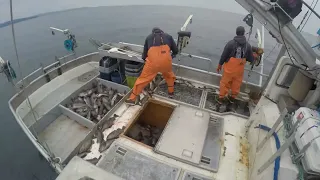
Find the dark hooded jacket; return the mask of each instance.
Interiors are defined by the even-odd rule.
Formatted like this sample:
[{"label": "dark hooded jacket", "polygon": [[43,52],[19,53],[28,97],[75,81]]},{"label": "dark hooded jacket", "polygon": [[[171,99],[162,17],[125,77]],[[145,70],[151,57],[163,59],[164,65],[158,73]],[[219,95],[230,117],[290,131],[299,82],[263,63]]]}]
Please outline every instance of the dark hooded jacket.
[{"label": "dark hooded jacket", "polygon": [[[153,46],[168,45],[172,52],[172,55],[174,55],[178,54],[178,49],[176,44],[172,36],[168,34],[163,32],[160,28],[153,28],[152,33],[146,38],[143,51],[142,58],[144,60],[147,58],[148,50]],[[161,36],[163,40],[163,44],[162,45]]]},{"label": "dark hooded jacket", "polygon": [[231,57],[235,57],[237,47],[245,48],[245,53],[243,54],[242,55],[243,58],[246,58],[246,61],[251,62],[255,61],[254,60],[252,47],[251,46],[247,41],[245,37],[246,36],[235,36],[233,40],[229,41],[226,45],[220,59],[219,64],[222,65],[227,62],[228,62]]}]

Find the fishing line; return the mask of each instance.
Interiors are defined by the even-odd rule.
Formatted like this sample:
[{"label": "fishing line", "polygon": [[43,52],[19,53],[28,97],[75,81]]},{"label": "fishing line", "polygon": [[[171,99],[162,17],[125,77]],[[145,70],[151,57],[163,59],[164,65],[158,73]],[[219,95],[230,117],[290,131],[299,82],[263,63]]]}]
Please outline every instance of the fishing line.
[{"label": "fishing line", "polygon": [[[14,48],[17,60],[17,62],[20,74],[22,85],[22,92],[24,89],[24,80],[22,72],[21,67],[20,61],[17,48],[16,41],[14,25],[13,18],[13,9],[12,0],[10,0],[10,13],[11,27],[13,40]],[[27,101],[27,105],[30,106],[30,109],[32,113],[34,119],[34,123],[38,122],[37,121],[37,117],[36,119],[35,113],[32,107],[31,100],[30,102],[29,96],[25,97],[25,98]],[[35,130],[33,126],[32,127],[32,132],[33,130],[36,137],[36,139],[39,143],[39,145],[43,145],[42,144],[39,140],[38,134]],[[44,144],[47,148],[45,148],[48,152],[49,154],[54,156],[54,155],[51,151],[46,142],[43,142]]]}]

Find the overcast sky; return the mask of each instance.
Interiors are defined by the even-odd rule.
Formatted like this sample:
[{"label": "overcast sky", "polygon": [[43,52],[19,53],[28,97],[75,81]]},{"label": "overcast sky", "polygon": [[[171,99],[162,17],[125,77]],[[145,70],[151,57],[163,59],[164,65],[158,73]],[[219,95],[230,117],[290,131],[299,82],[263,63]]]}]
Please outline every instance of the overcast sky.
[{"label": "overcast sky", "polygon": [[[244,14],[248,13],[234,0],[163,0],[159,1],[153,0],[92,0],[13,0],[14,14],[14,18],[18,18],[30,16],[48,12],[63,10],[82,7],[110,6],[111,5],[155,5],[159,4],[166,5],[179,5],[186,6],[207,8],[214,9],[218,9],[226,11],[231,11],[237,13]],[[8,21],[10,16],[9,0],[0,0],[0,23],[3,22]],[[320,27],[320,21],[313,14],[304,30],[314,35]],[[306,11],[305,7],[299,18],[297,18],[296,23],[298,24]],[[320,13],[320,5],[318,5],[315,10]],[[311,4],[312,0],[304,0],[310,4]]]}]

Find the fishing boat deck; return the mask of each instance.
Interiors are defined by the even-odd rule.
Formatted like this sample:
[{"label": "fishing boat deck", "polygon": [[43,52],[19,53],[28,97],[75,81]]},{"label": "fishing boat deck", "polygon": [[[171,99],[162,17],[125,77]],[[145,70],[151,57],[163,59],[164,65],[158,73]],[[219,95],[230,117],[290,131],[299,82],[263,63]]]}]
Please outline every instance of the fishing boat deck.
[{"label": "fishing boat deck", "polygon": [[[106,152],[98,153],[99,145],[94,140],[91,151],[83,160],[86,160],[102,156],[97,166],[122,178],[127,179],[129,176],[119,174],[119,169],[110,170],[107,166],[103,166],[109,163],[111,157],[109,153],[119,145],[133,151],[132,154],[136,154],[143,159],[137,159],[143,166],[142,171],[132,170],[141,173],[141,178],[139,173],[135,173],[136,178],[148,179],[158,168],[149,168],[147,163],[141,163],[145,160],[149,162],[162,163],[166,164],[165,169],[169,166],[179,170],[177,174],[181,176],[208,179],[247,179],[248,171],[248,146],[243,132],[248,115],[235,112],[231,112],[219,113],[207,106],[208,102],[213,100],[209,94],[217,93],[217,86],[213,85],[209,87],[205,84],[198,81],[188,80],[190,81],[182,80],[178,77],[176,93],[174,99],[170,99],[161,91],[165,91],[165,85],[161,85],[155,93],[152,99],[174,105],[188,107],[209,114],[210,118],[208,128],[208,135],[202,136],[206,142],[200,147],[202,154],[201,161],[209,157],[209,163],[205,164],[201,163],[197,165],[184,162],[157,152],[151,147],[121,135]],[[96,131],[97,124],[87,120],[74,114],[70,115],[67,108],[63,107],[70,99],[73,95],[77,95],[94,79],[98,76],[98,62],[87,62],[82,65],[77,66],[59,76],[42,86],[30,95],[30,100],[36,116],[36,122],[33,117],[33,113],[25,100],[16,111],[23,120],[26,125],[34,135],[38,136],[38,140],[57,157],[61,158],[61,163],[67,164],[72,157],[76,156],[81,145],[86,139],[92,138],[93,133]],[[114,114],[120,115],[119,116],[112,127],[103,132],[105,138],[115,130],[128,125],[132,122],[134,117],[142,110],[143,106],[126,107],[123,101],[105,118],[107,119]],[[215,133],[215,125],[211,126],[212,117],[216,120],[221,121],[220,133]],[[74,162],[69,166],[77,166]],[[208,136],[213,137],[207,141]],[[192,96],[193,92],[197,95]],[[183,87],[185,84],[187,88]],[[195,120],[191,118],[188,120]]]},{"label": "fishing boat deck", "polygon": [[[108,150],[102,153],[102,157],[96,166],[99,167],[94,172],[99,175],[93,175],[92,172],[81,173],[81,177],[86,176],[99,180],[104,178],[99,176],[105,173],[100,171],[102,169],[117,176],[109,179],[118,179],[119,177],[123,179],[141,179],[146,180],[156,176],[159,179],[174,179],[180,177],[185,177],[185,179],[199,179],[208,180],[213,178],[222,180],[225,179],[236,179],[243,180],[248,178],[248,168],[249,164],[247,152],[248,146],[243,131],[247,119],[233,115],[223,115],[221,120],[224,121],[222,129],[223,129],[223,135],[218,142],[220,145],[220,152],[217,158],[220,159],[219,167],[217,172],[208,171],[208,170],[185,163],[157,153],[151,147],[128,138],[122,135],[113,144]],[[121,110],[114,113],[121,115],[110,129],[105,135],[106,135],[116,129],[130,124],[134,116],[142,110],[142,106],[136,106],[128,107],[122,106]],[[76,180],[80,179],[79,174],[73,176],[69,175],[76,173],[78,167],[82,166],[85,162],[78,157],[74,157],[66,167],[64,172],[57,178],[61,180],[67,179]],[[127,152],[123,160],[119,159],[119,154],[116,153],[119,147],[123,148]],[[161,101],[177,105],[177,103],[171,102],[165,99],[156,97],[155,99]],[[97,157],[101,154],[95,154],[92,152],[88,158]]]},{"label": "fishing boat deck", "polygon": [[31,110],[29,105],[26,100],[17,108],[17,112],[23,120],[27,127],[29,127],[46,114],[54,107],[60,103],[74,92],[84,85],[93,78],[98,77],[98,63],[92,62],[88,62],[88,63],[81,65],[70,70],[66,72],[44,85],[34,92],[29,96],[30,102],[32,104],[33,112]]},{"label": "fishing boat deck", "polygon": [[63,162],[86,136],[90,131],[90,129],[86,127],[83,126],[74,120],[71,119],[65,115],[60,115],[57,119],[50,124],[44,131],[39,134],[39,140],[42,142],[46,142],[46,143],[51,151],[55,156],[60,157]]}]

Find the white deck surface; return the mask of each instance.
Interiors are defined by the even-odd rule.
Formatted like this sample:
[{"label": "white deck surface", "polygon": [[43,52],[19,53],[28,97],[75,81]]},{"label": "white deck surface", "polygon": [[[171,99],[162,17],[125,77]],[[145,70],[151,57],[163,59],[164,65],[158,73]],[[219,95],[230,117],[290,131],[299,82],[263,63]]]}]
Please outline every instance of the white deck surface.
[{"label": "white deck surface", "polygon": [[[210,178],[214,178],[217,180],[247,180],[248,176],[248,158],[247,153],[241,153],[242,150],[247,149],[248,146],[244,137],[244,127],[247,120],[236,116],[228,115],[223,117],[225,122],[224,125],[224,130],[223,134],[228,133],[233,135],[224,135],[221,140],[222,146],[219,169],[217,173],[215,173],[184,163],[175,160],[156,153],[151,149],[132,141],[125,138],[119,138],[117,141],[124,146],[128,148],[133,149],[142,153],[143,155],[150,156],[160,161],[165,162],[171,165],[180,167],[184,170]],[[124,114],[118,120],[115,125],[114,129],[120,127],[124,124],[136,113],[140,110],[139,106],[134,106],[125,111]],[[242,158],[243,162],[238,161]]]},{"label": "white deck surface", "polygon": [[[248,140],[251,145],[250,152],[250,180],[268,180],[272,178],[274,169],[274,162],[263,172],[259,175],[257,175],[257,170],[277,151],[274,138],[272,137],[267,141],[262,149],[258,152],[255,151],[258,145],[263,139],[268,132],[254,128],[260,124],[267,126],[271,128],[276,121],[280,114],[277,105],[264,97],[262,97],[257,106],[253,114],[249,119],[254,121],[249,131]],[[295,179],[298,173],[296,166],[292,163],[289,150],[288,149],[281,155],[279,175],[277,179],[284,180]],[[280,123],[278,130],[276,131],[279,137],[281,144],[285,143],[284,142],[284,131]]]},{"label": "white deck surface", "polygon": [[[146,147],[124,138],[117,139],[119,143],[128,148],[141,152],[143,155],[151,157],[165,163],[182,168],[184,171],[188,171],[193,173],[217,180],[247,180],[248,176],[248,167],[243,163],[238,160],[248,158],[242,156],[240,152],[242,148],[240,144],[241,138],[242,136],[241,127],[244,127],[246,120],[235,116],[228,115],[223,118],[229,123],[225,123],[224,131],[234,135],[235,136],[227,135],[229,136],[224,136],[224,140],[221,140],[221,143],[223,143],[223,147],[220,159],[220,165],[217,173],[215,173],[184,163],[175,160],[155,153],[152,149]],[[225,156],[222,155],[225,154]]]},{"label": "white deck surface", "polygon": [[[225,122],[224,125],[224,130],[223,134],[228,133],[232,135],[224,135],[221,141],[222,145],[219,168],[217,174],[191,165],[177,161],[171,158],[155,153],[152,149],[125,138],[120,138],[116,141],[125,147],[132,149],[139,152],[144,155],[150,157],[150,156],[159,161],[167,163],[173,166],[176,166],[181,168],[185,171],[191,172],[211,179],[220,180],[247,180],[248,176],[248,164],[247,160],[248,158],[247,153],[241,153],[242,150],[247,148],[248,146],[246,143],[244,136],[244,127],[247,120],[246,119],[231,115],[226,115],[228,116],[223,116]],[[114,125],[109,129],[103,132],[105,138],[112,131],[127,125],[135,114],[141,110],[141,106],[133,106],[126,109],[126,105],[123,105],[114,113],[121,116],[116,120]],[[98,144],[92,146],[91,152],[87,155],[85,159],[90,159],[101,155],[98,151]],[[239,161],[241,158],[243,161]],[[171,102],[170,102],[172,104],[176,104]],[[170,103],[165,100],[167,103]]]},{"label": "white deck surface", "polygon": [[[95,74],[98,75],[98,63],[89,62],[80,66],[76,67],[61,75],[57,77],[48,83],[42,86],[29,97],[36,117],[38,119],[48,112],[52,108],[57,105],[63,100],[69,96],[75,91],[88,82],[79,81],[78,77],[84,74],[94,70],[96,71]],[[33,114],[30,110],[30,108],[26,101],[25,101],[17,108],[17,112],[23,120],[29,128],[35,121]]]},{"label": "white deck surface", "polygon": [[70,154],[86,136],[90,131],[91,130],[81,125],[77,122],[68,118],[67,116],[63,115],[60,116],[46,128],[43,132],[39,134],[39,140],[42,142],[46,142],[46,143],[49,147],[49,148],[56,157],[60,157],[63,162]]},{"label": "white deck surface", "polygon": [[118,177],[101,169],[86,161],[76,156],[69,162],[69,163],[65,168],[63,172],[58,176],[56,180],[78,180],[86,176],[91,178],[95,180],[120,180],[122,179]]},{"label": "white deck surface", "polygon": [[[118,141],[125,146],[129,148],[133,148],[138,151],[147,156],[151,156],[156,159],[181,168],[185,171],[191,172],[199,175],[218,180],[248,180],[248,170],[247,153],[242,153],[243,149],[247,149],[247,147],[244,136],[244,127],[246,119],[231,115],[223,116],[225,123],[224,122],[223,134],[227,133],[232,135],[224,135],[221,141],[222,144],[219,169],[217,173],[215,173],[187,164],[169,158],[156,153],[151,149],[124,138],[119,138]],[[86,73],[94,70],[98,67],[98,63],[87,63],[71,70],[54,79],[49,83],[43,86],[29,97],[38,117],[40,117],[49,111],[53,106],[57,105],[63,100],[87,82],[78,81],[78,77]],[[61,121],[67,119],[67,118],[60,117],[60,118],[47,127],[44,132],[40,134],[40,138],[45,140],[53,153],[57,154],[62,160],[66,158],[71,149],[78,143],[77,141],[85,137],[73,137],[84,133],[80,132],[77,125],[72,125],[72,128],[68,128],[70,121]],[[104,132],[105,137],[113,130],[123,127],[131,120],[132,116],[138,112],[141,109],[138,105],[130,108],[120,108],[117,114],[122,116],[117,119],[113,127]],[[28,127],[33,123],[28,105],[24,101],[17,110],[18,113],[24,120]],[[94,151],[86,158],[99,157],[99,155],[94,153],[98,151]],[[69,146],[69,143],[73,144],[71,141],[74,141],[74,145],[70,145],[70,149],[67,147],[65,151],[61,148]],[[80,178],[77,174],[75,177]]]},{"label": "white deck surface", "polygon": [[[174,110],[170,118],[167,126],[162,134],[161,139],[157,142],[156,151],[161,154],[165,154],[174,158],[196,164],[200,163],[202,152],[204,145],[208,127],[210,117],[208,112],[198,110],[190,107],[182,106],[177,106]],[[196,114],[200,114],[197,116]]]}]

